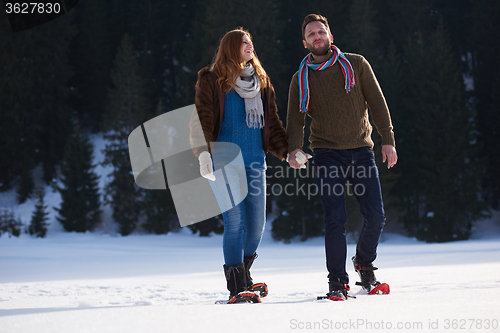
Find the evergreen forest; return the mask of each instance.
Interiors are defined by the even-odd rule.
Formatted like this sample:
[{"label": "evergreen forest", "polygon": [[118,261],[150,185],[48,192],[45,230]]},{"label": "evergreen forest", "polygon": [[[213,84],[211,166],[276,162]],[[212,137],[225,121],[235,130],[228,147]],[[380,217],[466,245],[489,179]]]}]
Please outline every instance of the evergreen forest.
[{"label": "evergreen forest", "polygon": [[[43,192],[35,186],[33,171],[40,166],[43,171],[43,181],[61,193],[62,200],[55,223],[61,223],[67,231],[85,232],[100,227],[103,206],[108,204],[122,236],[137,232],[164,234],[179,229],[170,190],[144,190],[135,185],[128,154],[127,137],[133,129],[155,116],[193,104],[198,71],[211,63],[221,37],[231,29],[242,27],[251,32],[255,49],[275,88],[280,119],[285,125],[289,83],[307,53],[302,44],[301,24],[306,14],[315,13],[328,17],[335,44],[344,52],[360,53],[371,63],[388,103],[394,127],[399,163],[389,171],[381,161],[380,137],[374,127],[373,135],[387,218],[386,226],[428,242],[442,242],[468,239],[476,222],[489,216],[500,205],[500,114],[497,109],[500,97],[500,0],[359,0],[343,1],[255,0],[157,0],[121,1],[83,0],[65,15],[42,25],[13,33],[6,15],[0,18],[0,191],[15,191],[19,205],[30,198],[38,201],[30,233],[43,237],[46,231],[46,208]],[[306,239],[323,235],[323,214],[319,196],[306,191],[315,180],[310,168],[297,171],[268,153],[268,215],[274,222],[268,224],[274,238],[286,242],[296,239]],[[101,133],[107,141],[104,163],[114,170],[108,175],[96,175],[90,134]],[[218,216],[188,227],[201,236],[223,232],[222,218]],[[349,222],[347,228],[354,236],[362,222],[355,199],[346,193]],[[6,210],[0,214],[0,231],[19,230],[19,222]],[[99,176],[110,180],[103,191],[98,188]],[[286,183],[298,190],[291,196],[283,192]],[[310,153],[306,136],[304,150]]]}]

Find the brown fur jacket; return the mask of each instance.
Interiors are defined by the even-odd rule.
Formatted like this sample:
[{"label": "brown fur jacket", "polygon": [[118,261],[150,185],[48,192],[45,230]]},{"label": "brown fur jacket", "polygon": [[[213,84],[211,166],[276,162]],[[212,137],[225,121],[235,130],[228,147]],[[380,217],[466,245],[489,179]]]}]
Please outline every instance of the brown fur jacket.
[{"label": "brown fur jacket", "polygon": [[[195,105],[207,144],[216,141],[220,131],[221,122],[220,119],[220,107],[218,94],[209,70],[208,66],[199,71],[196,86]],[[266,153],[269,151],[281,160],[285,160],[287,153],[287,135],[281,121],[278,116],[274,89],[268,78],[268,86],[264,89],[262,93],[264,108],[264,126],[262,130],[263,148]],[[263,98],[267,97],[267,103]]]}]

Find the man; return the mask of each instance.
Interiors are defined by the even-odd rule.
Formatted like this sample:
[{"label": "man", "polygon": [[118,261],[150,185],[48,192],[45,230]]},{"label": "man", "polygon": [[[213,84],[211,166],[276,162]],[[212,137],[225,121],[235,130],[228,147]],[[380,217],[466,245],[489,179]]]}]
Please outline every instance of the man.
[{"label": "man", "polygon": [[361,280],[360,285],[369,292],[388,292],[388,286],[377,281],[373,272],[376,268],[372,263],[375,259],[379,240],[385,220],[380,184],[373,149],[374,144],[371,138],[372,128],[369,121],[368,108],[371,112],[373,121],[382,139],[382,151],[383,161],[389,169],[397,163],[393,128],[388,108],[381,90],[369,63],[360,55],[341,52],[333,43],[333,38],[326,18],[320,15],[311,14],[305,17],[302,27],[303,44],[310,52],[304,59],[291,81],[289,93],[287,124],[289,163],[292,168],[301,168],[310,156],[302,151],[306,113],[312,119],[310,127],[310,147],[314,153],[314,169],[324,212],[326,258],[329,282],[329,292],[326,296],[333,300],[346,300],[349,280],[346,270],[347,247],[345,234],[346,212],[344,199],[347,183],[357,199],[363,219],[363,223],[356,249],[356,255],[352,259]]}]

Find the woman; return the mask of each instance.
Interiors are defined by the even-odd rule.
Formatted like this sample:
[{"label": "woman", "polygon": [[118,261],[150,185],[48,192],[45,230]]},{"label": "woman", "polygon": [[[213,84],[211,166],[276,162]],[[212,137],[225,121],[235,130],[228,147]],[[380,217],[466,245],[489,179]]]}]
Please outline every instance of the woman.
[{"label": "woman", "polygon": [[[260,297],[267,296],[267,286],[264,282],[254,284],[249,271],[254,260],[257,256],[256,251],[263,234],[265,223],[265,168],[265,153],[269,151],[281,160],[285,160],[287,152],[287,143],[286,132],[278,116],[274,90],[267,75],[255,53],[250,34],[246,31],[240,28],[229,32],[221,39],[218,51],[211,66],[202,69],[198,74],[196,89],[195,105],[208,148],[199,155],[200,173],[209,180],[223,214],[224,224],[223,246],[224,262],[224,270],[230,295],[228,303],[251,302],[260,302]],[[229,158],[223,155],[230,150],[223,143],[231,143],[230,147],[239,147],[238,151],[243,158],[241,163],[232,163],[228,165],[228,159],[233,161],[234,154]],[[235,204],[239,189],[244,200],[234,206],[228,200],[227,193],[232,193]],[[216,179],[213,168],[222,171]],[[232,208],[224,212],[223,206],[227,204]]]}]

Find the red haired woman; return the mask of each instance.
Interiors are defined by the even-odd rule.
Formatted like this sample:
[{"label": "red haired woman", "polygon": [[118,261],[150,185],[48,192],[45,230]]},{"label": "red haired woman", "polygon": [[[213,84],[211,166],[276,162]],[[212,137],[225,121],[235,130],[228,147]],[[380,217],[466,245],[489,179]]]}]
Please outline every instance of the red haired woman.
[{"label": "red haired woman", "polygon": [[[251,35],[241,28],[226,33],[220,41],[220,45],[212,65],[199,71],[196,89],[195,104],[208,149],[199,155],[200,173],[209,180],[220,207],[223,212],[224,228],[223,242],[224,270],[230,295],[228,303],[251,302],[260,302],[260,297],[267,296],[267,285],[263,283],[253,283],[249,270],[253,262],[264,231],[265,221],[266,178],[265,173],[266,166],[265,153],[269,151],[281,160],[285,160],[287,152],[287,141],[286,132],[278,116],[274,89],[254,50]],[[233,147],[239,147],[238,152],[242,157],[242,163],[233,170],[226,164],[222,166],[218,164],[217,154],[224,155],[224,150],[217,152],[217,147],[228,147],[221,143],[231,143]],[[223,176],[214,177],[214,169],[224,171]],[[234,198],[241,192],[241,203]],[[223,207],[233,207],[224,212]]]}]

